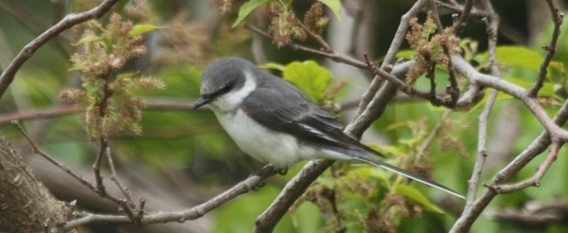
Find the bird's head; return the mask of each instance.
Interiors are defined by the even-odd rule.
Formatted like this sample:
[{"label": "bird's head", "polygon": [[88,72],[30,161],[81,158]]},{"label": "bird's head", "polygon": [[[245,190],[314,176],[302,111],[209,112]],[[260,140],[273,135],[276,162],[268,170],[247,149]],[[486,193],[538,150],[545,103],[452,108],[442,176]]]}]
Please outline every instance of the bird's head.
[{"label": "bird's head", "polygon": [[206,68],[202,76],[201,88],[200,89],[201,94],[199,98],[195,103],[193,109],[196,109],[208,103],[213,111],[230,111],[239,105],[256,87],[256,79],[254,76],[257,70],[254,64],[243,59],[237,58],[225,58],[215,62]]}]

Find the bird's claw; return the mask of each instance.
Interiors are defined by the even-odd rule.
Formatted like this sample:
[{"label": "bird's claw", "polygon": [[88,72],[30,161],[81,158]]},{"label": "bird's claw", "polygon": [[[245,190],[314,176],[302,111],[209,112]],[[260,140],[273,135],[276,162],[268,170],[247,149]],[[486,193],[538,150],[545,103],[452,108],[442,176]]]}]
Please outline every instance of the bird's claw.
[{"label": "bird's claw", "polygon": [[279,169],[278,168],[277,173],[283,176],[287,174],[288,170],[287,166],[286,168]]},{"label": "bird's claw", "polygon": [[260,182],[250,188],[254,191],[258,191],[263,187],[266,185],[266,179],[261,179]]},{"label": "bird's claw", "polygon": [[275,170],[275,168],[271,165],[266,165],[261,169],[252,173],[251,176],[258,176],[260,179],[259,183],[258,183],[251,188],[252,190],[257,191],[261,189],[262,187],[266,185],[266,179],[270,176],[272,175]]}]

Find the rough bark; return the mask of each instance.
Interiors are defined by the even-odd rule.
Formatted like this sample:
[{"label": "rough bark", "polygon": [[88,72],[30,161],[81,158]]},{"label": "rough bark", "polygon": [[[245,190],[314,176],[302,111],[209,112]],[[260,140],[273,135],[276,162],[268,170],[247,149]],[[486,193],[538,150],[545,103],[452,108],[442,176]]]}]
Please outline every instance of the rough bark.
[{"label": "rough bark", "polygon": [[23,160],[4,138],[0,138],[0,224],[9,232],[43,232],[46,227],[52,227],[59,223],[65,222],[72,211],[68,205],[54,198],[48,190],[35,176],[32,171]]}]

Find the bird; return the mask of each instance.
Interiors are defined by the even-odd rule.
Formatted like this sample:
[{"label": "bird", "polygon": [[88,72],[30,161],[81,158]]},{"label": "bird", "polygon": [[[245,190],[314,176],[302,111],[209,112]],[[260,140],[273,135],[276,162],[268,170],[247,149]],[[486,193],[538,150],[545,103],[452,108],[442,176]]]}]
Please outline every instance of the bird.
[{"label": "bird", "polygon": [[218,60],[209,65],[203,72],[200,89],[200,96],[194,104],[193,110],[207,104],[213,112],[222,127],[241,150],[258,161],[272,166],[277,169],[285,170],[290,166],[301,160],[328,159],[345,161],[370,163],[438,189],[463,199],[463,195],[438,183],[370,156],[374,155],[384,157],[382,153],[376,151],[345,134],[342,130],[342,126],[333,115],[308,99],[296,86],[266,71],[260,70],[251,62],[241,58],[231,57]]}]

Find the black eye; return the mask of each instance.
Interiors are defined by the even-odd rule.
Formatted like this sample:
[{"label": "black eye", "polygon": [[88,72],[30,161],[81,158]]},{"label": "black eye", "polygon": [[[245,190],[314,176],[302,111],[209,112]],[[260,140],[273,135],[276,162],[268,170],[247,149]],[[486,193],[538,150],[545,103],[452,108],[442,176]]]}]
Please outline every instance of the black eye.
[{"label": "black eye", "polygon": [[233,83],[229,83],[225,85],[221,88],[220,93],[226,93],[230,91],[233,87]]}]

